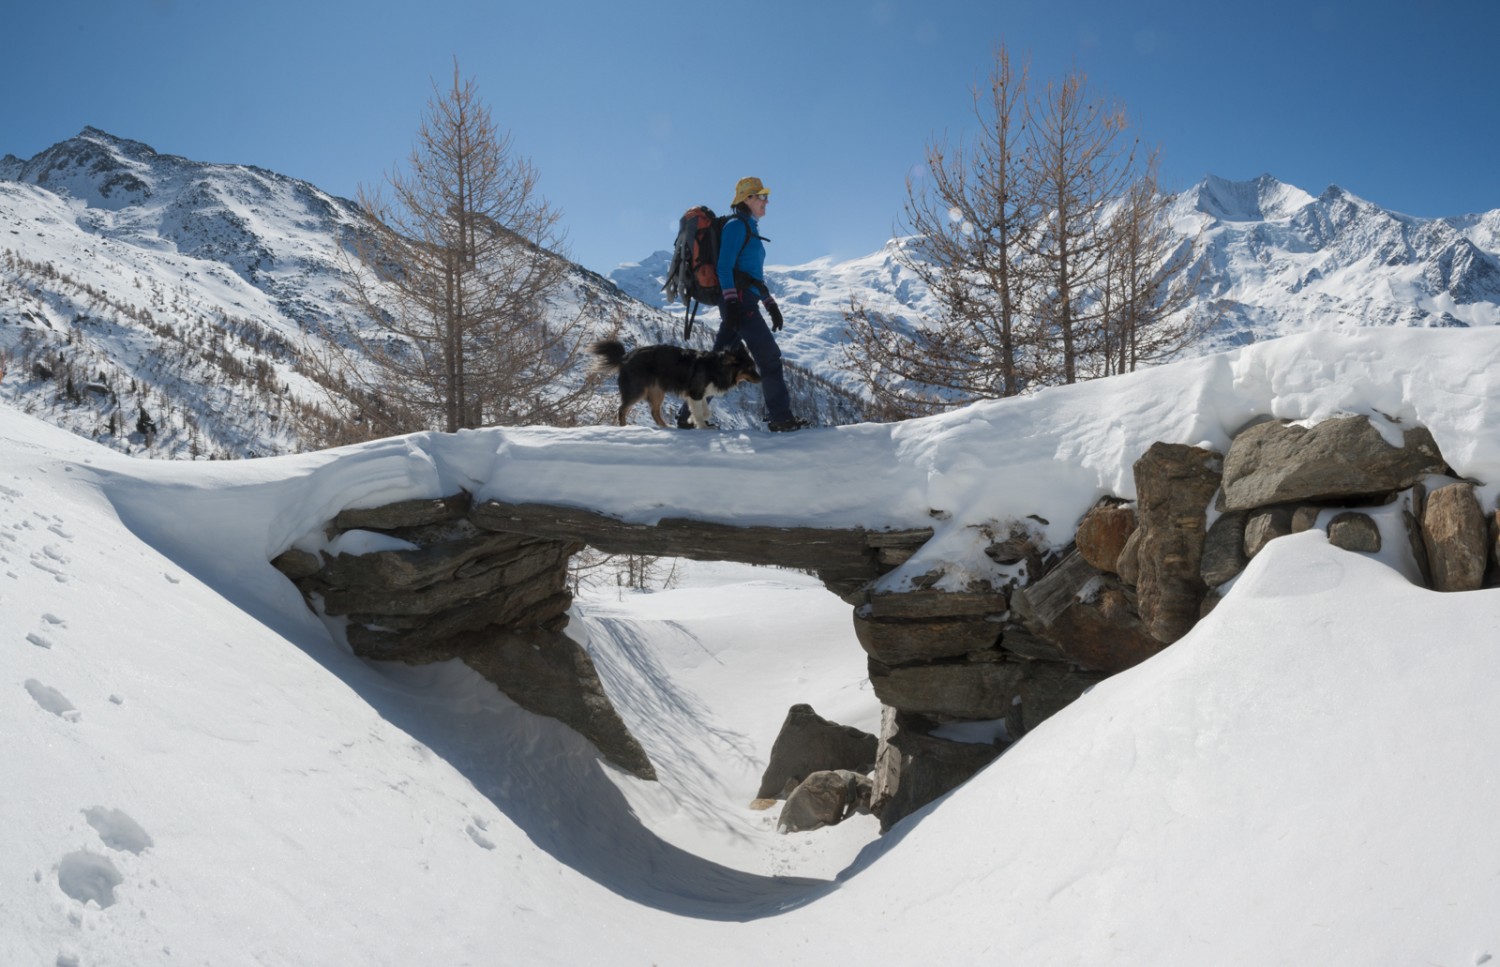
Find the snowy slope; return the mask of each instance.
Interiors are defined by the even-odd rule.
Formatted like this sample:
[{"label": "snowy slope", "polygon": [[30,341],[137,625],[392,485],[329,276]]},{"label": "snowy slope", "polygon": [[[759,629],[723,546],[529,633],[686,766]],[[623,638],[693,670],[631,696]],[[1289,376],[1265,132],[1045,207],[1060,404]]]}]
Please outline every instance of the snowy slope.
[{"label": "snowy slope", "polygon": [[[0,370],[0,397],[79,434],[125,451],[179,457],[266,455],[312,449],[309,412],[327,408],[328,395],[307,355],[365,322],[348,312],[350,239],[367,228],[358,207],[298,180],[253,167],[199,162],[157,152],[145,145],[90,128],[28,160],[0,159]],[[548,310],[558,325],[582,317],[590,339],[618,330],[629,345],[673,340],[678,323],[669,315],[630,299],[602,276],[568,263],[565,283]],[[800,410],[825,422],[850,422],[856,407],[797,371],[791,385]],[[747,426],[760,418],[759,392],[744,392],[719,403],[719,422]],[[150,443],[133,429],[143,408],[161,430]]]},{"label": "snowy slope", "polygon": [[906,522],[947,511],[928,553],[961,562],[981,556],[973,525],[1035,512],[1057,522],[1043,536],[1058,543],[1101,491],[1131,495],[1130,461],[1153,439],[1218,446],[1250,416],[1383,415],[1428,426],[1454,470],[1477,479],[1486,509],[1500,496],[1500,329],[1461,331],[1370,329],[1309,335],[899,425],[826,428],[786,437],[755,433],[667,434],[641,428],[521,429],[413,436],[314,454],[230,463],[136,462],[4,407],[0,418],[0,726],[11,739],[0,773],[0,962],[63,964],[756,964],[833,959],[879,964],[1486,964],[1500,951],[1500,841],[1491,818],[1500,717],[1499,590],[1442,596],[1411,587],[1396,556],[1338,552],[1313,531],[1271,544],[1206,621],[1168,651],[1094,688],[965,785],[877,839],[868,821],[788,838],[745,806],[787,704],[807,700],[826,715],[869,728],[876,711],[844,605],[798,574],[696,566],[676,590],[634,594],[600,587],[579,598],[570,630],[592,653],[613,698],[664,774],[645,784],[609,769],[568,729],[521,711],[458,664],[410,668],[355,660],[266,560],[344,507],[468,488],[517,500],[540,494],[645,521],[668,513],[786,523]]}]

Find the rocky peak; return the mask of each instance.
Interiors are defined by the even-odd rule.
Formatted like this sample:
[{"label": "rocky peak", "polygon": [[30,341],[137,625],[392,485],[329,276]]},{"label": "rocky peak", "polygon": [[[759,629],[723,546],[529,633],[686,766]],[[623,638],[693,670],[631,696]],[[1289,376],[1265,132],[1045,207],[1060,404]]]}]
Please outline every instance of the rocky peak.
[{"label": "rocky peak", "polygon": [[119,138],[92,127],[85,127],[76,137],[53,145],[24,162],[8,154],[0,167],[0,177],[45,188],[56,193],[84,201],[92,208],[117,209],[141,203],[153,196],[156,180],[151,167],[159,155],[147,145]]},{"label": "rocky peak", "polygon": [[1233,181],[1209,174],[1188,197],[1193,199],[1195,209],[1217,220],[1232,222],[1265,221],[1285,219],[1314,200],[1301,189],[1282,183],[1267,173],[1246,181]]}]

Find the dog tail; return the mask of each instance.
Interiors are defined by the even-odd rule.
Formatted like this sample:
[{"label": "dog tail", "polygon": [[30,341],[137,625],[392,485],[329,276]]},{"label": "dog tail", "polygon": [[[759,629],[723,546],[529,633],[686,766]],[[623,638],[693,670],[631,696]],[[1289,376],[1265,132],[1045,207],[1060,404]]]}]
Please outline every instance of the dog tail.
[{"label": "dog tail", "polygon": [[592,352],[600,358],[593,365],[594,371],[607,373],[616,372],[620,369],[626,350],[624,346],[620,341],[612,339],[596,341],[592,347]]}]

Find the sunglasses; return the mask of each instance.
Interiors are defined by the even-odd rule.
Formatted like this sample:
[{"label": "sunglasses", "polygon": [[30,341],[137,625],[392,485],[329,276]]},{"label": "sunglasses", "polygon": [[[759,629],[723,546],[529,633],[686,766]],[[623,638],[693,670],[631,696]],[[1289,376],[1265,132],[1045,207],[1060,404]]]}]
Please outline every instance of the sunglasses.
[{"label": "sunglasses", "polygon": [[748,197],[756,199],[763,201],[769,201],[769,194],[763,193],[756,193]]}]

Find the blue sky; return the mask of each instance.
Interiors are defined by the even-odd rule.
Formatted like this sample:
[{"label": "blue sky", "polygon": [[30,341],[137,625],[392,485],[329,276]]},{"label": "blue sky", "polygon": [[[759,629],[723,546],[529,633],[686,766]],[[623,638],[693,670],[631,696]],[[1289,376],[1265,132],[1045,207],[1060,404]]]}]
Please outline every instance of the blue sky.
[{"label": "blue sky", "polygon": [[349,197],[406,157],[433,79],[448,79],[455,56],[519,151],[537,165],[545,197],[563,210],[573,258],[602,273],[670,245],[678,215],[692,203],[727,208],[736,178],[757,174],[774,192],[764,229],[776,264],[868,254],[889,238],[899,217],[908,173],[919,168],[927,141],[973,130],[968,88],[985,74],[1001,40],[1043,81],[1081,69],[1095,92],[1123,102],[1145,142],[1160,147],[1167,186],[1184,189],[1208,173],[1241,180],[1266,173],[1315,193],[1333,183],[1385,207],[1425,217],[1500,209],[1500,69],[1494,65],[1500,10],[1497,0],[1390,0],[1229,3],[976,0],[775,0],[754,4],[512,2],[257,0],[51,0],[9,5],[0,18],[6,37],[0,75],[0,151],[27,158],[89,125],[195,160],[259,165]]}]

